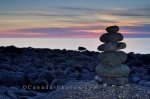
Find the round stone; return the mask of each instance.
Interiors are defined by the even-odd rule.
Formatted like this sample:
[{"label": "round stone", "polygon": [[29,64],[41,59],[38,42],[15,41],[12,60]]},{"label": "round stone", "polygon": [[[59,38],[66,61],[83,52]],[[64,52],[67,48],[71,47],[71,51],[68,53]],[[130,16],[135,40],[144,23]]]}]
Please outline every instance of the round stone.
[{"label": "round stone", "polygon": [[100,38],[100,41],[103,42],[107,43],[112,42],[116,42],[124,40],[123,39],[123,38],[122,34],[118,33],[107,33],[103,34]]},{"label": "round stone", "polygon": [[119,77],[128,76],[128,75],[130,72],[130,68],[129,67],[125,65],[113,66],[107,66],[100,64],[97,65],[95,70],[98,76],[103,77]]},{"label": "round stone", "polygon": [[106,31],[109,33],[115,33],[119,31],[119,27],[115,25],[114,26],[110,26],[106,28]]},{"label": "round stone", "polygon": [[103,52],[98,55],[98,58],[103,65],[114,66],[119,65],[124,62],[125,62],[127,58],[127,54],[125,52],[121,51],[111,51],[109,52]]},{"label": "round stone", "polygon": [[124,49],[126,46],[126,44],[122,42],[117,43],[115,42],[111,42],[109,43],[103,44],[98,47],[97,49],[100,51],[113,51],[121,49]]}]

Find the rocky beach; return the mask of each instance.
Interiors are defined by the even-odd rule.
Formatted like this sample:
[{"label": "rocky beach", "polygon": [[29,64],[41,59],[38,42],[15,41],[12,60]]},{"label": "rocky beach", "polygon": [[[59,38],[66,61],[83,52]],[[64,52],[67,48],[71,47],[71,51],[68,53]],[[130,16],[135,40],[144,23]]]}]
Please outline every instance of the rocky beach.
[{"label": "rocky beach", "polygon": [[150,0],[82,0],[0,0],[0,99],[150,99],[150,47],[148,43],[150,42]]},{"label": "rocky beach", "polygon": [[[108,85],[101,82],[94,81],[94,78],[101,79],[96,76],[95,68],[99,64],[98,55],[100,52],[89,51],[83,47],[79,47],[79,51],[70,50],[62,49],[64,50],[54,49],[37,49],[29,47],[30,48],[17,48],[13,46],[9,46],[7,47],[0,47],[0,99],[41,99],[41,97],[49,97],[44,99],[50,99],[54,94],[54,97],[58,96],[62,92],[63,95],[65,95],[62,88],[69,85],[73,85],[81,82],[81,85],[85,86],[90,83],[90,84],[95,86],[100,85],[100,88],[96,89],[95,88],[96,92],[102,91],[102,88],[110,89],[114,91],[113,89],[106,87],[112,87],[116,85]],[[119,86],[127,89],[128,90],[132,91],[132,94],[137,92],[136,97],[143,97],[146,95],[144,99],[148,99],[150,96],[150,54],[136,54],[132,52],[127,53],[127,60],[121,64],[128,65],[131,71],[128,77],[129,83],[125,85]],[[91,94],[86,93],[84,97],[86,97],[90,95],[95,95],[92,97],[99,95],[95,93]],[[106,90],[107,93],[103,92],[109,95],[109,90]],[[81,93],[77,96],[81,99]],[[57,97],[56,99],[67,99],[63,98]],[[88,99],[99,99],[97,98],[90,98]],[[74,92],[68,89],[70,92]],[[68,99],[74,99],[73,97]],[[128,86],[126,87],[128,88],[124,87],[123,86]],[[116,95],[119,97],[119,94]],[[134,87],[132,90],[132,86]],[[93,90],[95,89],[91,89],[91,91]]]}]

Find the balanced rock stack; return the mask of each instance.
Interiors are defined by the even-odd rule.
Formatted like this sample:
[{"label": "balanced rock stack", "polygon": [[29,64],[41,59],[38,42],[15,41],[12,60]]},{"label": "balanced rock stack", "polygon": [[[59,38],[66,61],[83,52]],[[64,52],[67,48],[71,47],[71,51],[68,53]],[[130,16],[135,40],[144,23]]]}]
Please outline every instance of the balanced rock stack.
[{"label": "balanced rock stack", "polygon": [[99,51],[105,51],[98,55],[98,59],[100,60],[100,63],[97,65],[96,70],[97,75],[102,78],[102,82],[106,84],[115,85],[122,85],[128,83],[128,79],[127,77],[130,72],[130,68],[126,65],[121,64],[126,61],[127,57],[127,55],[126,53],[122,51],[118,51],[118,50],[126,48],[126,44],[123,42],[118,42],[123,40],[123,36],[119,33],[118,34],[119,28],[118,26],[109,26],[111,27],[107,27],[106,30],[109,33],[104,34],[100,37],[100,41],[104,43],[105,44],[100,45],[98,48]]}]

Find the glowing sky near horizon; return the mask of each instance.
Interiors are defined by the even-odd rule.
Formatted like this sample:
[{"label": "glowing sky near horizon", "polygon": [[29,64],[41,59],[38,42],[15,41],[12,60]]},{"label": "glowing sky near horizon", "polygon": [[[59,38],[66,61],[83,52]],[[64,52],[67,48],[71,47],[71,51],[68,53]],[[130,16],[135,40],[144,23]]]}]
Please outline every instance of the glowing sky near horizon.
[{"label": "glowing sky near horizon", "polygon": [[112,25],[119,25],[121,30],[119,31],[125,35],[135,37],[150,37],[150,0],[94,0],[0,0],[0,37],[59,37],[97,37],[103,33],[105,33],[105,27]]}]

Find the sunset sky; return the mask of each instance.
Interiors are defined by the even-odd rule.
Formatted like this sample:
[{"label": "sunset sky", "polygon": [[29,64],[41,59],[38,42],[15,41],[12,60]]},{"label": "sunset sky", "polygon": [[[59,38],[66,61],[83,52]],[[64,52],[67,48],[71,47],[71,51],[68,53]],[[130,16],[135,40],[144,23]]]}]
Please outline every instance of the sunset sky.
[{"label": "sunset sky", "polygon": [[96,37],[106,32],[105,29],[108,26],[112,25],[116,25],[120,26],[120,32],[129,37],[150,37],[150,0],[0,0],[0,37],[59,37]]}]

